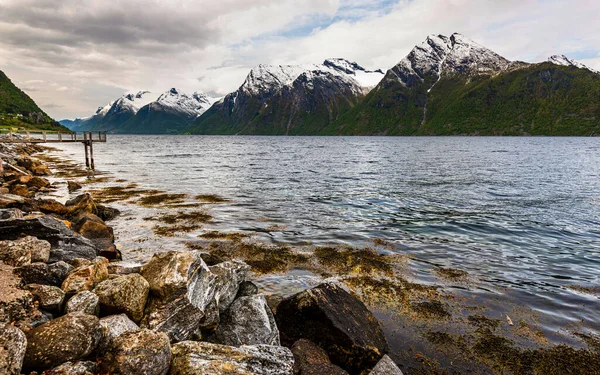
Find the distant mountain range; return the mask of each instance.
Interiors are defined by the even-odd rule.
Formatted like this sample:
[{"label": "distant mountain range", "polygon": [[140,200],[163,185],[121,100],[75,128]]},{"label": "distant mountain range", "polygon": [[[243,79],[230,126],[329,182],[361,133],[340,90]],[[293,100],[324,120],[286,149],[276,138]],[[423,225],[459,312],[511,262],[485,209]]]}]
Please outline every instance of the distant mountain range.
[{"label": "distant mountain range", "polygon": [[306,65],[260,65],[252,69],[239,89],[218,100],[199,93],[187,95],[173,89],[159,96],[144,92],[127,95],[99,109],[93,116],[83,119],[60,121],[74,130],[105,130],[117,133],[156,133],[302,135],[591,135],[600,133],[600,73],[564,56],[552,56],[545,62],[533,64],[509,60],[455,32],[451,36],[431,35],[387,72],[367,70],[356,63],[343,59],[327,59],[322,64]]},{"label": "distant mountain range", "polygon": [[123,96],[103,107],[98,108],[95,114],[90,117],[72,120],[62,120],[61,123],[75,131],[91,130],[96,131],[108,131],[114,133],[141,134],[154,134],[177,133],[183,130],[195,119],[209,108],[215,100],[202,93],[197,92],[191,95],[186,94],[173,88],[163,94],[157,95],[147,91],[141,91],[135,94],[131,93]]}]

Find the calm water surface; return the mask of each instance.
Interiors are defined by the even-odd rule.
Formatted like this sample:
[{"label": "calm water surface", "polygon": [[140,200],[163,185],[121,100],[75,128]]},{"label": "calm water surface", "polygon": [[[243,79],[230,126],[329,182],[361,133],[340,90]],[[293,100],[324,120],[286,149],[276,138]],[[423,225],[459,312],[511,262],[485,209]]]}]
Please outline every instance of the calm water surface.
[{"label": "calm water surface", "polygon": [[[336,243],[364,245],[375,237],[395,242],[401,251],[410,253],[422,267],[447,266],[466,270],[481,281],[481,290],[510,296],[543,314],[546,326],[555,329],[584,321],[593,329],[598,329],[600,322],[600,295],[571,291],[568,286],[600,287],[600,138],[501,138],[447,137],[441,138],[315,137],[112,136],[107,144],[94,145],[97,168],[146,187],[193,194],[217,194],[232,199],[233,203],[216,208],[217,225],[223,229],[259,232],[261,240],[294,245]],[[76,160],[83,160],[81,145],[60,145]],[[427,282],[427,272],[420,276]],[[269,230],[275,224],[279,229]]]}]

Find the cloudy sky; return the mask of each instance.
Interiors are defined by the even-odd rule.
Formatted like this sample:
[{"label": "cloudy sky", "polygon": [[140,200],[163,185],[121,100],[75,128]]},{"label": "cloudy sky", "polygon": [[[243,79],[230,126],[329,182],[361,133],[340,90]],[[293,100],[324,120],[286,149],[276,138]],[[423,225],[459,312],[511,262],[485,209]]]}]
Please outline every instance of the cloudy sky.
[{"label": "cloudy sky", "polygon": [[600,0],[278,0],[0,0],[0,68],[54,118],[59,119],[90,115],[99,107],[127,92],[144,89],[159,93],[174,86],[188,92],[201,91],[220,96],[237,89],[251,67],[259,63],[286,64],[319,62],[329,57],[346,57],[368,68],[388,69],[400,60],[429,34],[449,34],[459,32],[509,59],[538,62],[553,54],[564,54],[600,70]]}]

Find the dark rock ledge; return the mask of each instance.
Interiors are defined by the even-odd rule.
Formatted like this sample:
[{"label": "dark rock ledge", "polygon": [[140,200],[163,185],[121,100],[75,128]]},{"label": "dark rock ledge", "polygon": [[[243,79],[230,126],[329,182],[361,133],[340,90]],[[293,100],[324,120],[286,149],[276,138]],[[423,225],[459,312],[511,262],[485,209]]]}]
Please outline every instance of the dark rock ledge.
[{"label": "dark rock ledge", "polygon": [[[403,374],[387,355],[388,345],[377,320],[359,300],[336,283],[328,283],[284,299],[273,314],[266,298],[247,278],[250,267],[242,261],[228,261],[208,266],[204,258],[208,255],[199,251],[171,251],[156,253],[148,263],[140,267],[121,263],[112,230],[103,220],[111,209],[97,204],[89,194],[82,194],[63,205],[55,200],[35,198],[52,186],[42,176],[51,173],[47,167],[29,155],[38,148],[8,149],[0,144],[2,160],[24,172],[3,171],[0,195],[0,374],[135,375],[193,375],[197,374],[284,375]],[[74,192],[78,188],[73,182],[69,187]]]}]

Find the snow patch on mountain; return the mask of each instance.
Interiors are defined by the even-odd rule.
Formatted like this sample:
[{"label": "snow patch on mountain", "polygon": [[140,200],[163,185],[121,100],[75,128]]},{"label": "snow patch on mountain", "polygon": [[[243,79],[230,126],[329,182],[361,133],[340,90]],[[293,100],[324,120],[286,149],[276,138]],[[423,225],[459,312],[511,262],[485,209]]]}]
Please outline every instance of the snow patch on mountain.
[{"label": "snow patch on mountain", "polygon": [[550,57],[549,57],[548,61],[554,64],[564,66],[573,66],[582,69],[586,69],[595,73],[596,73],[600,74],[600,71],[598,71],[587,66],[575,60],[571,59],[570,59],[564,55],[554,55]]},{"label": "snow patch on mountain", "polygon": [[369,71],[354,62],[339,58],[325,60],[323,64],[283,65],[266,65],[262,64],[253,68],[240,88],[240,90],[244,91],[249,94],[262,97],[269,96],[283,87],[292,85],[303,74],[311,72],[317,75],[320,73],[331,74],[335,77],[348,81],[353,86],[360,87],[362,92],[368,91],[378,84],[385,75],[381,70],[373,71]]}]

